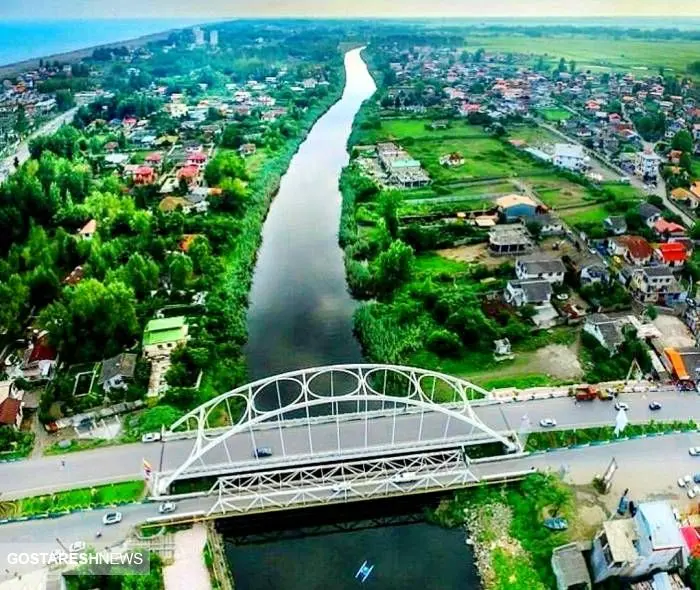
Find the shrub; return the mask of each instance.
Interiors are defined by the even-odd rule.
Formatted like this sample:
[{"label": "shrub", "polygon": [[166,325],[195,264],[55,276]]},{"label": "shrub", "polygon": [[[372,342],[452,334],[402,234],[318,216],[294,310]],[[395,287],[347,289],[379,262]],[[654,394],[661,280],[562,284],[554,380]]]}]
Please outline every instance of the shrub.
[{"label": "shrub", "polygon": [[461,348],[460,338],[454,333],[444,329],[432,331],[428,338],[426,345],[429,350],[442,357],[456,357],[459,355]]}]

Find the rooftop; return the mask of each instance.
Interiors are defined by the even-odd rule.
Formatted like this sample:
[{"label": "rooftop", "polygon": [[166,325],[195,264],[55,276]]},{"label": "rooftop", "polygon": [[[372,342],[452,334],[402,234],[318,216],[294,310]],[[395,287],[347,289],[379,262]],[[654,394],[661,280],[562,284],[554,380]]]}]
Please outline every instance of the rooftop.
[{"label": "rooftop", "polygon": [[560,258],[550,258],[531,256],[518,258],[517,257],[516,264],[524,266],[527,274],[561,273],[565,273],[566,269]]},{"label": "rooftop", "polygon": [[577,585],[585,585],[586,589],[591,587],[591,580],[586,563],[581,551],[576,543],[571,543],[554,549],[552,555],[552,567],[558,582],[558,586],[564,588],[577,587]]},{"label": "rooftop", "polygon": [[515,194],[511,194],[498,198],[496,201],[497,206],[503,209],[518,205],[524,205],[536,208],[536,203],[530,198],[526,196],[522,195]]},{"label": "rooftop", "polygon": [[185,316],[177,316],[175,317],[150,320],[144,332],[143,341],[144,346],[177,341],[185,336],[187,327]]},{"label": "rooftop", "polygon": [[640,516],[645,525],[650,536],[650,540],[654,549],[658,549],[682,547],[684,543],[682,535],[679,529],[670,504],[664,501],[640,503],[638,507]]},{"label": "rooftop", "polygon": [[633,543],[637,541],[638,537],[634,519],[630,518],[625,519],[605,521],[603,524],[603,529],[608,540],[609,548],[612,556],[612,560],[616,562],[626,563],[635,562],[638,557],[638,552]]}]

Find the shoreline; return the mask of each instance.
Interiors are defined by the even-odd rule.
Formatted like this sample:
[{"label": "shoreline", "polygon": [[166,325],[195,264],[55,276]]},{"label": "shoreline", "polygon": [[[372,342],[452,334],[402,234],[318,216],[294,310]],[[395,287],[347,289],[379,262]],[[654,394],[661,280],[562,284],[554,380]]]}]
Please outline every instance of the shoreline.
[{"label": "shoreline", "polygon": [[132,48],[144,46],[152,42],[166,39],[171,33],[179,31],[190,27],[176,27],[159,32],[141,36],[125,40],[105,43],[72,50],[24,60],[3,65],[0,65],[0,78],[5,78],[38,68],[40,61],[52,61],[57,60],[63,63],[71,64],[90,56],[97,49],[119,47],[127,46]]}]

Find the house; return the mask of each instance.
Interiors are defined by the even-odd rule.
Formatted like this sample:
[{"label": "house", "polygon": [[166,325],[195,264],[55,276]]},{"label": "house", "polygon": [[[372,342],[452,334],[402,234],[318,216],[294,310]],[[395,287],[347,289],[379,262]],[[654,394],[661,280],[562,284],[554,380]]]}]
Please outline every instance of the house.
[{"label": "house", "polygon": [[154,170],[152,167],[143,165],[145,166],[140,166],[135,170],[133,178],[136,185],[148,185],[153,184],[156,180],[156,175]]},{"label": "house", "polygon": [[126,165],[130,158],[129,154],[119,153],[110,153],[104,156],[104,160],[105,168],[121,168]]},{"label": "house", "polygon": [[591,590],[591,580],[585,560],[581,551],[575,542],[555,548],[552,553],[551,563],[557,582],[557,590]]},{"label": "house", "polygon": [[169,356],[171,351],[177,346],[186,343],[188,339],[188,327],[185,316],[177,316],[168,318],[156,319],[149,321],[145,329],[142,342],[143,346],[143,353],[145,358],[150,359],[157,357]]},{"label": "house", "polygon": [[653,179],[657,177],[661,158],[651,150],[647,150],[637,153],[635,169],[636,174],[646,179]]},{"label": "house", "polygon": [[4,381],[0,383],[0,428],[6,426],[18,429],[21,424],[23,414],[22,410],[23,406],[23,392],[15,390],[14,381]]},{"label": "house", "polygon": [[640,216],[644,222],[649,228],[653,228],[654,224],[661,219],[661,213],[660,209],[653,205],[649,203],[641,203],[638,212]]},{"label": "house", "polygon": [[624,235],[627,231],[627,225],[624,216],[610,216],[605,219],[603,223],[605,230],[614,235]]},{"label": "house", "polygon": [[50,343],[48,332],[44,331],[38,333],[25,351],[22,367],[22,376],[26,379],[31,381],[36,380],[49,379],[57,363],[58,355],[56,351]]},{"label": "house", "polygon": [[599,583],[608,578],[615,576],[633,578],[644,576],[656,571],[666,571],[683,567],[685,562],[684,553],[684,541],[670,503],[662,501],[640,503],[634,517],[604,521],[602,528],[594,538],[590,561],[594,583]]},{"label": "house", "polygon": [[77,285],[84,277],[84,270],[82,266],[78,265],[63,279],[62,283],[66,285],[73,286]]},{"label": "house", "polygon": [[604,264],[599,262],[595,262],[581,266],[579,273],[579,279],[581,286],[584,286],[600,282],[609,282],[610,278],[609,272]]},{"label": "house", "polygon": [[243,143],[239,148],[239,154],[243,157],[252,155],[256,153],[256,145],[253,143]]},{"label": "house", "polygon": [[553,158],[552,160],[554,165],[572,171],[581,171],[587,167],[589,159],[585,154],[583,147],[578,144],[573,144],[557,143],[555,145]]},{"label": "house", "polygon": [[696,180],[690,187],[689,190],[692,195],[697,199],[700,200],[700,180]]},{"label": "house", "polygon": [[464,157],[459,153],[457,152],[453,152],[448,154],[441,156],[439,160],[440,165],[448,167],[455,167],[463,165],[465,161]]},{"label": "house", "polygon": [[655,222],[652,228],[659,236],[665,239],[672,238],[680,238],[686,236],[686,231],[685,227],[677,223],[661,218]]},{"label": "house", "polygon": [[565,233],[564,226],[561,220],[550,214],[544,213],[536,215],[533,219],[532,222],[538,225],[541,236],[549,236],[562,235]]},{"label": "house", "polygon": [[127,385],[127,381],[133,378],[135,370],[137,355],[132,353],[123,353],[111,358],[103,361],[100,373],[98,380],[98,384],[108,393],[112,390],[117,389],[126,389]]},{"label": "house", "polygon": [[529,197],[523,195],[511,194],[496,199],[496,204],[504,218],[508,222],[527,217],[533,217],[537,209],[537,204]]},{"label": "house", "polygon": [[685,298],[684,293],[669,267],[665,266],[648,267],[638,268],[633,271],[630,283],[630,289],[634,297],[642,303],[659,303],[667,305],[677,303]]},{"label": "house", "polygon": [[682,204],[691,209],[696,209],[700,203],[700,198],[688,190],[679,186],[678,188],[672,190],[669,195],[670,199],[674,201]]},{"label": "house", "polygon": [[489,249],[492,253],[497,255],[522,254],[531,251],[533,247],[533,243],[530,235],[527,229],[521,224],[514,224],[512,225],[496,225],[489,230]]},{"label": "house", "polygon": [[616,352],[618,347],[624,340],[622,329],[623,322],[618,318],[614,318],[605,314],[591,314],[586,319],[583,327],[583,331],[591,335],[605,348],[609,351],[611,355]]},{"label": "house", "polygon": [[509,280],[504,295],[506,302],[516,307],[520,307],[526,305],[541,305],[550,303],[552,292],[551,284],[545,280],[531,280],[521,281]]},{"label": "house", "polygon": [[680,267],[684,265],[688,257],[688,253],[684,244],[679,242],[661,243],[654,251],[654,258],[664,265],[671,267]]},{"label": "house", "polygon": [[78,232],[79,237],[84,240],[90,240],[94,235],[96,231],[97,227],[97,223],[95,219],[90,219]]},{"label": "house", "polygon": [[198,166],[200,167],[206,164],[207,158],[206,154],[200,151],[196,151],[198,152],[189,153],[187,157],[186,166]]},{"label": "house", "polygon": [[626,235],[610,239],[608,243],[608,248],[611,254],[624,257],[630,263],[636,265],[642,265],[650,261],[653,254],[653,250],[650,244],[643,238],[639,236],[630,236]]},{"label": "house", "polygon": [[550,258],[539,255],[535,256],[523,257],[516,258],[515,269],[517,278],[523,281],[539,279],[545,280],[553,285],[557,284],[559,285],[563,284],[566,270],[565,266],[560,258]]},{"label": "house", "polygon": [[184,180],[189,186],[198,182],[200,169],[198,165],[186,165],[178,170],[177,175],[178,181]]},{"label": "house", "polygon": [[196,187],[184,196],[184,198],[189,204],[189,210],[199,213],[207,212],[209,204],[207,200],[207,197],[209,193],[209,189],[205,187]]},{"label": "house", "polygon": [[156,152],[152,152],[145,157],[145,163],[152,166],[159,167],[162,163],[163,158],[161,153]]}]

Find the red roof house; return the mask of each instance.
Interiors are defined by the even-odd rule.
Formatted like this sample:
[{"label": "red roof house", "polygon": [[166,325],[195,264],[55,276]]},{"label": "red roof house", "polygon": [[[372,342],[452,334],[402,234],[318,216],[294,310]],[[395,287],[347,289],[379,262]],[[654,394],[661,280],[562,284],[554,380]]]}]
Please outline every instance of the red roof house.
[{"label": "red roof house", "polygon": [[662,218],[654,223],[653,228],[658,235],[668,238],[669,237],[680,237],[685,236],[686,232],[685,227],[677,223],[668,221]]},{"label": "red roof house", "polygon": [[659,261],[670,266],[682,266],[687,259],[688,254],[685,247],[682,243],[675,242],[660,244],[655,250],[654,255]]},{"label": "red roof house", "polygon": [[631,264],[642,265],[649,261],[653,254],[653,250],[650,244],[643,238],[639,236],[634,236],[625,235],[612,239],[615,245],[615,249],[614,253],[623,255]]},{"label": "red roof house", "polygon": [[188,165],[180,169],[177,174],[178,180],[184,179],[188,184],[190,184],[196,181],[199,175],[199,167],[195,165]]},{"label": "red roof house", "polygon": [[204,153],[200,152],[194,152],[187,155],[187,165],[196,165],[200,166],[206,163],[208,157]]},{"label": "red roof house", "polygon": [[139,166],[136,170],[134,174],[134,183],[137,185],[149,185],[154,183],[156,179],[155,171],[149,166]]},{"label": "red roof house", "polygon": [[149,164],[156,165],[160,165],[162,161],[162,156],[160,153],[154,152],[149,154],[145,157],[145,162]]},{"label": "red roof house", "polygon": [[21,400],[8,397],[0,403],[0,426],[8,426],[19,427],[22,419],[22,404]]},{"label": "red roof house", "polygon": [[688,548],[690,555],[694,557],[700,557],[700,535],[694,527],[690,526],[686,526],[680,528],[681,533]]}]

